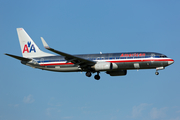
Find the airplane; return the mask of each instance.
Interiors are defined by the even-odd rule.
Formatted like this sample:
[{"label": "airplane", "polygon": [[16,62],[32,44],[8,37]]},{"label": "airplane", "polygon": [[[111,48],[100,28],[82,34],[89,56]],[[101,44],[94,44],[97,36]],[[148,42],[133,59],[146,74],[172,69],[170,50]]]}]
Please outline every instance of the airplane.
[{"label": "airplane", "polygon": [[84,74],[88,77],[92,77],[92,73],[98,73],[93,77],[97,80],[101,79],[99,73],[101,72],[105,72],[111,76],[124,76],[127,74],[127,70],[131,70],[136,69],[134,70],[145,69],[156,69],[155,75],[156,74],[157,75],[160,73],[157,71],[165,69],[168,66],[174,63],[173,59],[167,57],[166,55],[154,52],[135,52],[113,53],[109,53],[91,54],[73,55],[63,52],[54,49],[50,47],[42,37],[41,38],[43,44],[46,49],[57,54],[59,54],[58,55],[47,53],[40,50],[39,48],[26,32],[23,28],[17,28],[17,32],[23,57],[5,53],[5,55],[12,57],[21,61],[22,64],[29,66],[33,68],[36,68],[44,70],[59,72],[87,72]]}]

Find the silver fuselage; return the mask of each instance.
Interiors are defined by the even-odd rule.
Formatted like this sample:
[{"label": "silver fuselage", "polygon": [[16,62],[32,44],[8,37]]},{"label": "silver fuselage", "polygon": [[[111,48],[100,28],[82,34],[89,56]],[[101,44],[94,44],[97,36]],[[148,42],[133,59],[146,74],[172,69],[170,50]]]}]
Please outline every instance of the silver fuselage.
[{"label": "silver fuselage", "polygon": [[[163,69],[174,62],[173,59],[169,58],[164,55],[159,53],[149,52],[129,52],[125,53],[115,53],[99,54],[95,54],[77,55],[73,55],[84,59],[85,59],[97,62],[97,63],[102,62],[110,62],[115,64],[118,66],[116,70],[123,70],[142,69],[154,69],[161,68]],[[81,68],[78,64],[74,64],[70,62],[69,62],[62,56],[48,56],[50,57],[45,57],[33,58],[33,60],[29,62],[24,62],[22,61],[23,64],[30,66],[34,68],[37,68],[45,70],[61,72],[68,72],[87,71],[82,69]]]}]

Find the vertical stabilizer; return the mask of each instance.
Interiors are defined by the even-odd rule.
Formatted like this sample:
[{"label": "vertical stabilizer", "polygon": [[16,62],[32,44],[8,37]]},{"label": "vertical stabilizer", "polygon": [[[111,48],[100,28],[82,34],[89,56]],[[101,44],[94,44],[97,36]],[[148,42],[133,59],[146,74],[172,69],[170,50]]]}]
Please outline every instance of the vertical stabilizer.
[{"label": "vertical stabilizer", "polygon": [[17,28],[17,31],[19,40],[22,53],[23,57],[30,58],[38,57],[51,56],[55,56],[52,54],[46,53],[40,50],[38,47],[26,32],[23,28]]}]

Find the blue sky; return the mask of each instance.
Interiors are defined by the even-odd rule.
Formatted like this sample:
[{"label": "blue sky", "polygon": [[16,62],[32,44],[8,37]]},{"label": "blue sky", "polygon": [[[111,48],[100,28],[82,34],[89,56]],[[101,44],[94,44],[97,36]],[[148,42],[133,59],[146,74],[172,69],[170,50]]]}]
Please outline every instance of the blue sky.
[{"label": "blue sky", "polygon": [[[104,0],[54,0],[50,1],[40,0],[5,0],[0,0],[0,37],[1,43],[0,56],[1,60],[0,65],[0,120],[37,120],[41,119],[48,120],[100,120],[98,119],[109,120],[180,120],[180,76],[179,72],[180,60],[179,52],[180,28],[180,0],[168,1],[160,0],[156,1],[132,0],[122,1],[116,0],[112,1]],[[127,76],[119,77],[111,77],[105,73],[101,73],[101,80],[97,81],[92,77],[88,79],[84,73],[62,73],[46,71],[35,69],[22,65],[19,61],[4,55],[4,52],[21,56],[21,52],[16,29],[22,26],[39,47],[42,51],[49,52],[43,48],[40,37],[43,37],[51,47],[72,54],[98,53],[119,52],[137,52],[141,51],[148,52],[157,52],[162,53],[175,60],[174,64],[161,71],[159,76],[155,76],[155,70],[132,70],[128,71]]]}]

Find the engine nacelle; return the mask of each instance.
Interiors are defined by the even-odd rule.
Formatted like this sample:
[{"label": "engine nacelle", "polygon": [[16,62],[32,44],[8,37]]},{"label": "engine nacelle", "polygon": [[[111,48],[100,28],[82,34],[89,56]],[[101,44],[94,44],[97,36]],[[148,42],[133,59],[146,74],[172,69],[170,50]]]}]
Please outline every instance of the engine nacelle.
[{"label": "engine nacelle", "polygon": [[118,67],[115,63],[105,62],[100,62],[96,63],[93,67],[92,65],[92,68],[95,69],[95,71],[105,71],[117,69]]},{"label": "engine nacelle", "polygon": [[106,73],[110,75],[111,76],[123,76],[127,74],[127,70],[120,70],[116,71],[107,71]]}]

